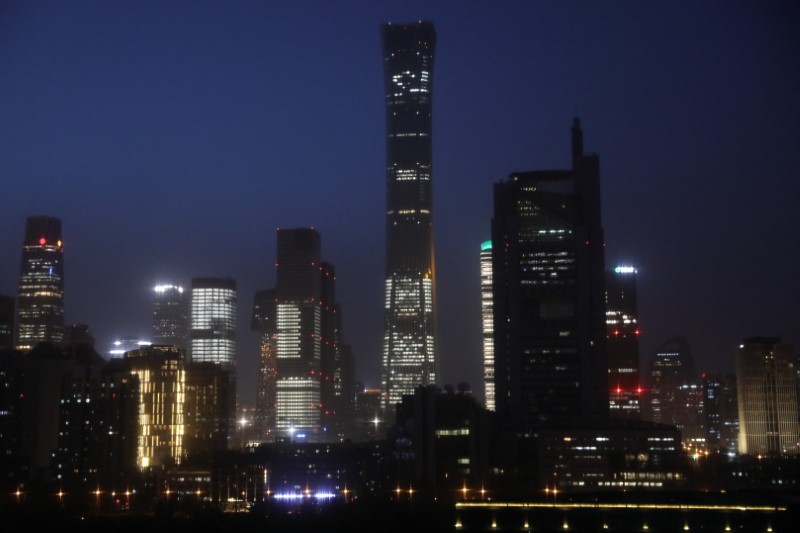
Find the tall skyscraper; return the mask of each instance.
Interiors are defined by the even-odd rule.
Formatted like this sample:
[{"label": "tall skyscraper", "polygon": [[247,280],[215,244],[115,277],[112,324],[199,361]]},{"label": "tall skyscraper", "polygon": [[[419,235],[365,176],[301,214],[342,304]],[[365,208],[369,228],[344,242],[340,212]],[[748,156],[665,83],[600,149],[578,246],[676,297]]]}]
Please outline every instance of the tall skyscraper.
[{"label": "tall skyscraper", "polygon": [[482,322],[484,367],[485,408],[491,411],[495,411],[495,380],[494,376],[495,368],[493,331],[494,323],[493,305],[492,264],[492,241],[486,241],[481,245],[480,260],[480,281]]},{"label": "tall skyscraper", "polygon": [[647,396],[644,418],[658,423],[677,424],[682,417],[679,402],[680,391],[698,383],[693,357],[685,337],[678,336],[667,340],[661,344],[651,362],[648,373]]},{"label": "tall skyscraper", "polygon": [[724,449],[730,457],[737,454],[739,429],[738,410],[735,375],[708,374],[703,373],[701,377],[703,389],[703,401],[705,420],[706,442],[710,449]]},{"label": "tall skyscraper", "polygon": [[236,349],[236,281],[229,278],[192,278],[191,318],[191,361],[196,362],[212,362],[224,365],[232,371],[235,365]]},{"label": "tall skyscraper", "polygon": [[277,376],[276,391],[276,429],[278,436],[299,439],[317,440],[320,436],[321,310],[320,302],[321,288],[320,236],[313,228],[279,229],[277,236],[277,262],[276,317],[277,326],[276,349]]},{"label": "tall skyscraper", "polygon": [[173,346],[150,346],[125,353],[125,360],[130,366],[131,373],[139,379],[139,429],[137,439],[137,466],[143,470],[153,467],[159,467],[180,464],[184,451],[183,441],[185,430],[184,414],[186,377],[185,368],[185,356],[183,350]]},{"label": "tall skyscraper", "polygon": [[435,324],[435,273],[432,216],[432,79],[436,35],[432,23],[423,21],[411,24],[385,24],[382,28],[387,136],[387,231],[385,301],[385,319],[382,386],[385,408],[400,402],[402,395],[413,394],[415,386],[437,383]]},{"label": "tall skyscraper", "polygon": [[277,365],[276,355],[277,345],[276,293],[274,289],[256,291],[254,302],[251,329],[258,332],[261,336],[255,412],[255,424],[257,433],[262,441],[272,440],[276,425],[276,399]]},{"label": "tall skyscraper", "polygon": [[637,270],[630,266],[617,266],[614,270],[606,272],[606,311],[609,387],[609,412],[612,417],[621,418],[639,418],[641,413],[640,404],[641,389],[639,375],[639,328],[637,306],[636,281]]},{"label": "tall skyscraper", "polygon": [[189,308],[186,295],[182,286],[169,284],[161,284],[154,287],[153,332],[153,344],[160,345],[172,345],[186,350],[189,346]]},{"label": "tall skyscraper", "polygon": [[496,410],[500,418],[521,429],[569,426],[580,420],[607,418],[608,409],[608,384],[604,290],[604,244],[600,210],[599,161],[596,155],[584,155],[580,123],[576,118],[572,128],[572,169],[515,173],[506,181],[495,184],[492,226],[492,277],[494,296],[494,335]]},{"label": "tall skyscraper", "polygon": [[25,351],[34,348],[38,342],[60,343],[63,339],[64,323],[64,279],[61,223],[60,219],[46,216],[35,216],[27,218],[21,265],[21,272],[17,305],[17,325],[16,348]]},{"label": "tall skyscraper", "polygon": [[779,338],[756,337],[745,339],[736,352],[736,369],[738,408],[740,428],[738,441],[740,453],[754,455],[800,455],[800,419],[798,414],[797,377],[794,366],[795,356],[793,346],[782,343]]}]

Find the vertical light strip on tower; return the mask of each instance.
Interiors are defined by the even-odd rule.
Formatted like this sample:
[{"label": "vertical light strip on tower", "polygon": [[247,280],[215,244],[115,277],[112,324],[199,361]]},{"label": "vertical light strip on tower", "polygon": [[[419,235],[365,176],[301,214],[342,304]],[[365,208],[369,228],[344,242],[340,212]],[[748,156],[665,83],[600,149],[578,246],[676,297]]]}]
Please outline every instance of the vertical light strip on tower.
[{"label": "vertical light strip on tower", "polygon": [[492,240],[482,242],[480,257],[480,278],[482,323],[484,368],[485,400],[485,408],[491,411],[495,411],[494,349],[493,330],[493,322],[494,318],[493,311],[492,262]]},{"label": "vertical light strip on tower", "polygon": [[435,276],[432,221],[432,161],[431,122],[433,62],[436,36],[432,23],[421,22],[403,25],[386,24],[382,27],[387,135],[387,231],[385,305],[385,322],[382,384],[384,408],[393,405],[420,384],[431,384],[437,382],[437,367],[435,353]]}]

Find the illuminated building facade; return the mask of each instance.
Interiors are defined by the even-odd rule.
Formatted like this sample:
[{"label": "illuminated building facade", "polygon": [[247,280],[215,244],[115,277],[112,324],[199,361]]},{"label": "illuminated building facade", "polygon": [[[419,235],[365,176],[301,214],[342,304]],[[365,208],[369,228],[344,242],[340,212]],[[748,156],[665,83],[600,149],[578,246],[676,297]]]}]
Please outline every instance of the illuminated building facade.
[{"label": "illuminated building facade", "polygon": [[30,350],[40,342],[60,343],[63,339],[64,323],[64,280],[62,236],[60,219],[46,216],[36,216],[27,218],[21,265],[21,272],[17,304],[16,343],[17,349],[24,351]]},{"label": "illuminated building facade", "polygon": [[800,455],[800,420],[798,416],[797,382],[794,350],[792,346],[781,342],[779,338],[756,337],[745,339],[735,353],[739,423],[739,453],[754,455]]},{"label": "illuminated building facade", "polygon": [[181,285],[162,284],[154,287],[153,330],[153,344],[162,345],[173,345],[185,350],[189,348],[189,308],[186,295]]},{"label": "illuminated building facade", "polygon": [[13,297],[0,295],[0,350],[13,349],[14,321],[14,315],[15,301]]},{"label": "illuminated building facade", "polygon": [[492,241],[486,241],[481,245],[480,260],[480,277],[483,348],[483,361],[486,410],[495,411],[495,386],[494,377],[495,367],[494,354],[493,323],[494,317],[493,313],[492,258]]},{"label": "illuminated building facade", "polygon": [[403,395],[413,394],[416,386],[437,383],[437,372],[435,330],[435,272],[432,218],[432,158],[431,121],[433,65],[436,36],[432,23],[422,22],[404,25],[385,24],[382,28],[387,135],[387,231],[384,333],[382,387],[386,409],[400,401]]},{"label": "illuminated building facade", "polygon": [[277,371],[276,394],[276,431],[280,437],[315,440],[320,438],[320,389],[322,322],[320,276],[320,235],[312,228],[293,229],[279,229],[277,235],[276,333],[276,357]]},{"label": "illuminated building facade", "polygon": [[174,346],[150,346],[125,353],[125,360],[129,363],[131,372],[139,381],[139,418],[137,442],[137,466],[143,470],[153,467],[160,467],[180,464],[184,451],[183,441],[185,429],[184,412],[186,376],[184,357],[184,351]]},{"label": "illuminated building facade", "polygon": [[609,388],[609,413],[611,417],[639,418],[641,413],[640,404],[641,389],[639,375],[639,328],[637,306],[636,283],[637,270],[631,266],[617,266],[614,270],[606,272],[606,312]]},{"label": "illuminated building facade", "polygon": [[580,419],[606,419],[608,411],[608,384],[604,290],[604,242],[600,211],[599,161],[596,155],[584,155],[580,123],[576,118],[572,128],[572,169],[515,173],[494,187],[494,215],[492,221],[492,265],[496,410],[501,419],[525,431],[539,427],[570,426]]},{"label": "illuminated building facade", "polygon": [[191,361],[196,362],[212,362],[223,365],[231,369],[235,366],[236,350],[236,303],[237,297],[235,280],[228,278],[192,278],[191,318]]},{"label": "illuminated building facade", "polygon": [[702,388],[697,377],[693,357],[686,339],[682,335],[667,340],[659,347],[651,363],[648,374],[647,399],[644,403],[645,410],[643,414],[644,419],[659,423],[675,425],[681,430],[685,442],[699,438],[704,434],[702,405]]},{"label": "illuminated building facade", "polygon": [[261,442],[273,440],[276,421],[276,395],[277,367],[276,352],[277,348],[276,311],[276,293],[275,289],[256,291],[253,309],[251,329],[260,333],[261,337],[259,355],[259,365],[257,383],[257,392],[254,423]]}]

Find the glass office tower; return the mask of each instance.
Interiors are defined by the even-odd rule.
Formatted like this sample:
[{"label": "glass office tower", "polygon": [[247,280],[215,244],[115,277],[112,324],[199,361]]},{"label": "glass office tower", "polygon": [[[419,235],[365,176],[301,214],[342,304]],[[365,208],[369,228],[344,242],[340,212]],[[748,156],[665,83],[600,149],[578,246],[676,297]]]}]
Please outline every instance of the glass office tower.
[{"label": "glass office tower", "polygon": [[431,121],[433,64],[436,35],[432,23],[423,21],[411,24],[386,24],[382,27],[387,135],[387,228],[385,302],[385,324],[382,385],[385,409],[398,403],[403,395],[411,394],[417,385],[434,383],[438,380],[435,347],[435,276],[432,219],[432,160]]},{"label": "glass office tower", "polygon": [[16,348],[23,351],[31,350],[40,342],[60,343],[63,339],[64,319],[64,282],[62,236],[60,219],[46,216],[34,216],[27,219],[22,255],[19,294],[17,303]]}]

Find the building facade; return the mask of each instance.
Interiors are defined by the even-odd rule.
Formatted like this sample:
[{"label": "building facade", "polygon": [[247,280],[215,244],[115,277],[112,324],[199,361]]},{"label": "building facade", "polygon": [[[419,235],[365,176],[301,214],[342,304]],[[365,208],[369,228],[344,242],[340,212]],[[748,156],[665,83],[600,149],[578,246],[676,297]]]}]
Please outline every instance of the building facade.
[{"label": "building facade", "polygon": [[0,350],[8,350],[13,349],[14,345],[13,341],[14,335],[15,311],[15,299],[10,296],[0,295]]},{"label": "building facade", "polygon": [[170,284],[161,284],[154,287],[153,330],[153,344],[160,345],[173,345],[185,350],[189,349],[189,308],[186,295],[182,286]]},{"label": "building facade", "polygon": [[277,349],[276,296],[276,291],[272,289],[257,291],[255,295],[251,325],[251,329],[258,332],[261,336],[259,348],[259,365],[257,383],[257,391],[254,423],[261,442],[273,441],[276,424],[276,399],[277,365],[276,353]]},{"label": "building facade", "polygon": [[604,244],[600,213],[599,162],[597,155],[584,155],[580,123],[576,118],[572,128],[572,169],[515,173],[505,181],[495,184],[492,226],[492,280],[493,284],[496,411],[501,419],[524,431],[541,427],[574,425],[576,419],[606,419],[608,411],[608,384],[604,288]]},{"label": "building facade", "polygon": [[320,437],[321,408],[320,389],[322,321],[320,275],[320,234],[311,228],[279,229],[277,236],[276,336],[276,358],[277,370],[276,393],[276,432],[279,437],[316,440]]},{"label": "building facade", "polygon": [[17,350],[29,351],[40,342],[60,343],[63,339],[64,325],[64,280],[62,234],[60,219],[47,216],[35,216],[27,218],[23,247],[19,291],[17,302],[16,343]]},{"label": "building facade", "polygon": [[387,186],[385,314],[382,385],[385,409],[399,402],[403,395],[412,394],[416,386],[437,383],[435,317],[435,271],[433,237],[432,160],[432,96],[433,66],[436,36],[433,26],[429,21],[403,25],[385,24],[382,28],[382,37],[387,135]]},{"label": "building facade", "polygon": [[736,352],[736,371],[739,424],[739,453],[763,456],[790,455],[800,455],[800,421],[798,417],[797,382],[794,350],[792,346],[781,342],[779,338],[756,337],[745,339]]},{"label": "building facade", "polygon": [[639,328],[637,306],[636,281],[637,269],[630,266],[617,266],[614,270],[606,272],[606,313],[609,385],[609,412],[612,417],[639,419],[641,413],[640,402],[641,390],[639,372]]},{"label": "building facade", "polygon": [[481,245],[480,260],[480,279],[481,301],[482,335],[485,404],[486,410],[495,411],[495,382],[494,375],[495,369],[493,332],[494,328],[492,270],[492,241],[486,241]]}]

